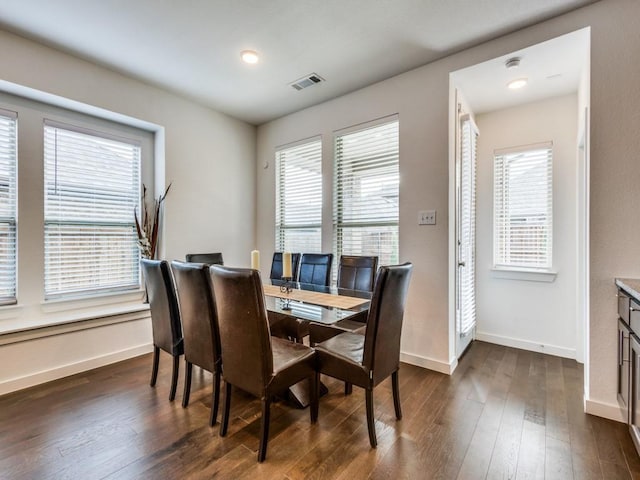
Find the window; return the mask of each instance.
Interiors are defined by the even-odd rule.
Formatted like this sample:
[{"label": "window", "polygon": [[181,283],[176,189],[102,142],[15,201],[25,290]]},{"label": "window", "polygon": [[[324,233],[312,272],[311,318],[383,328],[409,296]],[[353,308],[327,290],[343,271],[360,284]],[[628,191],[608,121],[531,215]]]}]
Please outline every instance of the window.
[{"label": "window", "polygon": [[[333,220],[335,261],[342,255],[377,255],[381,265],[398,263],[399,254],[399,151],[398,124],[397,120],[336,136],[335,142],[334,195],[334,213]],[[335,277],[338,269],[333,268]]]},{"label": "window", "polygon": [[140,288],[139,253],[133,216],[140,200],[140,146],[132,141],[126,141],[91,131],[45,121],[44,134],[45,224],[45,298],[51,298]]},{"label": "window", "polygon": [[552,265],[552,143],[548,143],[517,149],[496,151],[494,157],[494,264],[496,268],[510,268],[530,270],[549,270]]},{"label": "window", "polygon": [[310,142],[285,148],[276,152],[276,238],[275,243],[277,251],[316,253],[321,252],[322,194],[321,140],[317,139]]},{"label": "window", "polygon": [[17,114],[0,110],[0,304],[9,304],[16,303],[16,218],[17,214],[16,197],[17,137]]}]

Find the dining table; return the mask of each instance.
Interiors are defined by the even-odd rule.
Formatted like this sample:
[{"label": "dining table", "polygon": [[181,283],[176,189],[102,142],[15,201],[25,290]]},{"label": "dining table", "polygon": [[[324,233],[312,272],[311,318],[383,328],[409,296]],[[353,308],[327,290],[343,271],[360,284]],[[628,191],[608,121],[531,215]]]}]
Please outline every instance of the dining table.
[{"label": "dining table", "polygon": [[[271,279],[262,282],[265,296],[265,304],[268,314],[271,330],[277,330],[277,324],[285,318],[302,319],[316,324],[332,326],[347,331],[354,331],[362,328],[366,323],[372,292],[339,288],[332,286],[326,286]],[[308,383],[304,381],[290,387],[288,394],[288,400],[298,407],[303,408],[309,405],[310,401]],[[320,384],[320,395],[326,394],[327,390],[325,386]]]},{"label": "dining table", "polygon": [[365,323],[371,297],[371,292],[339,288],[332,286],[325,286],[293,282],[286,282],[272,279],[263,284],[265,296],[265,304],[268,311],[275,314],[307,320],[311,322],[327,325],[333,325],[348,330],[355,329]]}]

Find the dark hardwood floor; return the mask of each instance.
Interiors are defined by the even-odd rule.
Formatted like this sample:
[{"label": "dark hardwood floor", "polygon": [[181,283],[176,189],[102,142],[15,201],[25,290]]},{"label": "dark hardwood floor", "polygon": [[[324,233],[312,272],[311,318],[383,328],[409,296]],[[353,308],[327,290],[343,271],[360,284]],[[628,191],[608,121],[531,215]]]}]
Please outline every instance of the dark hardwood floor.
[{"label": "dark hardwood floor", "polygon": [[640,478],[640,463],[625,425],[582,413],[582,367],[574,361],[475,341],[451,377],[403,364],[399,375],[404,419],[395,421],[390,381],[375,389],[376,423],[379,447],[371,450],[367,434],[363,391],[355,387],[352,395],[344,397],[342,384],[326,378],[330,393],[321,399],[319,424],[310,425],[308,410],[297,410],[281,402],[273,405],[268,457],[263,465],[256,462],[259,435],[260,401],[236,391],[227,438],[219,438],[218,426],[208,427],[211,375],[195,368],[190,407],[181,408],[181,390],[174,402],[168,402],[171,360],[163,354],[156,388],[148,387],[152,356],[148,355],[0,397],[0,479],[118,479],[264,478],[285,479],[313,478],[354,480],[362,478],[385,479],[617,479]]}]

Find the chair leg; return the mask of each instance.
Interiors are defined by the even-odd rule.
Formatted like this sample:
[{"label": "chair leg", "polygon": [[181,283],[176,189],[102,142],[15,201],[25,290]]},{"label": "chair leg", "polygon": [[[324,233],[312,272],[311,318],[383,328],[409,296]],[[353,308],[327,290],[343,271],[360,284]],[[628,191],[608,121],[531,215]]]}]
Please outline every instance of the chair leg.
[{"label": "chair leg", "polygon": [[185,375],[183,396],[182,403],[182,407],[185,408],[188,406],[190,397],[190,392],[192,377],[192,370],[193,364],[185,360]]},{"label": "chair leg", "polygon": [[401,408],[399,388],[398,375],[398,370],[392,373],[392,387],[395,412],[397,420],[402,419],[402,413]]},{"label": "chair leg", "polygon": [[212,397],[212,405],[209,424],[212,426],[216,423],[219,406],[220,388],[220,384],[221,376],[219,366],[214,373],[214,377]]},{"label": "chair leg", "polygon": [[232,390],[232,386],[229,382],[225,381],[225,404],[223,409],[222,420],[220,428],[220,436],[222,437],[226,436],[228,426],[230,409]]},{"label": "chair leg", "polygon": [[154,346],[154,351],[152,367],[152,374],[150,382],[150,386],[155,386],[157,378],[159,362],[159,354],[160,350],[158,346]]},{"label": "chair leg", "polygon": [[266,457],[269,429],[270,417],[270,407],[271,399],[269,396],[265,396],[262,400],[262,412],[261,427],[260,444],[258,454],[258,462],[263,462]]},{"label": "chair leg", "polygon": [[365,389],[366,403],[366,409],[368,430],[370,443],[372,448],[377,448],[377,442],[375,428],[375,422],[373,408],[373,388],[369,389]]},{"label": "chair leg", "polygon": [[345,382],[345,395],[349,395],[352,394],[352,384],[348,382]]},{"label": "chair leg", "polygon": [[316,372],[309,378],[310,394],[311,398],[310,411],[310,419],[312,424],[317,422],[318,417],[319,403],[319,383],[320,373]]},{"label": "chair leg", "polygon": [[173,368],[171,388],[170,393],[169,400],[172,401],[175,399],[179,369],[180,357],[176,355],[173,358]]}]

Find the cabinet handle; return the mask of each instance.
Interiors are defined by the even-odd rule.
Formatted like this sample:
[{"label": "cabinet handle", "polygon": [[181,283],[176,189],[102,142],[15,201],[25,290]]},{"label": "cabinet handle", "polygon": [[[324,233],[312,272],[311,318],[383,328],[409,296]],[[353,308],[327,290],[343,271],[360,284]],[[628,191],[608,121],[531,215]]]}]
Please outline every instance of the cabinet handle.
[{"label": "cabinet handle", "polygon": [[639,311],[640,311],[640,309],[634,308],[635,307],[630,307],[629,310],[630,312]]}]

